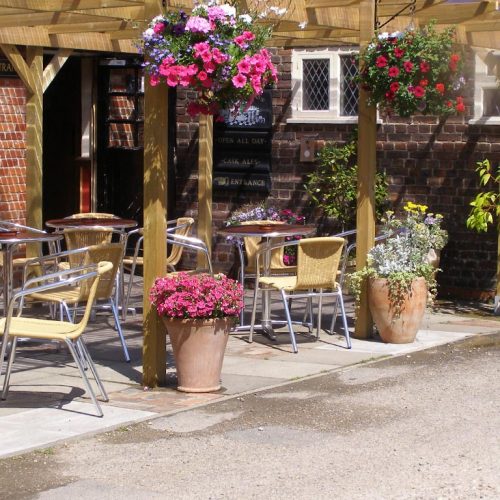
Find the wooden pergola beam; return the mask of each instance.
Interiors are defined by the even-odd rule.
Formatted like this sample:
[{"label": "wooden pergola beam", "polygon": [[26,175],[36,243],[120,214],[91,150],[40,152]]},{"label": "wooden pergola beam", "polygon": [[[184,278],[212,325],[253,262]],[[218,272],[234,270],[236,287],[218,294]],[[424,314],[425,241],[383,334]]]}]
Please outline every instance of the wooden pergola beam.
[{"label": "wooden pergola beam", "polygon": [[48,65],[44,68],[43,73],[43,93],[47,89],[50,84],[71,55],[73,51],[69,49],[60,49],[52,58]]}]

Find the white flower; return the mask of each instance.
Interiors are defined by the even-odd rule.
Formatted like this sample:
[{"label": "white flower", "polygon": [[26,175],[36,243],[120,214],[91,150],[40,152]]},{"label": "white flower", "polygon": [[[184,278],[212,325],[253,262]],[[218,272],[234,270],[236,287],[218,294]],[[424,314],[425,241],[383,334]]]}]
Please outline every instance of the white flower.
[{"label": "white flower", "polygon": [[143,33],[143,38],[147,40],[151,39],[155,34],[154,30],[151,28],[147,28]]},{"label": "white flower", "polygon": [[308,23],[307,21],[303,21],[299,23],[298,22],[298,27],[301,29],[305,29]]},{"label": "white flower", "polygon": [[387,32],[383,32],[378,35],[378,37],[380,40],[384,40],[388,38],[389,37],[389,33]]},{"label": "white flower", "polygon": [[233,17],[237,16],[236,15],[236,8],[228,4],[223,4],[219,6],[224,12],[226,16]]},{"label": "white flower", "polygon": [[250,15],[248,14],[243,14],[239,16],[239,19],[248,24],[250,24],[252,23],[252,19]]},{"label": "white flower", "polygon": [[155,17],[152,20],[151,24],[154,25],[160,22],[163,22],[164,20],[164,19],[163,15],[159,15]]}]

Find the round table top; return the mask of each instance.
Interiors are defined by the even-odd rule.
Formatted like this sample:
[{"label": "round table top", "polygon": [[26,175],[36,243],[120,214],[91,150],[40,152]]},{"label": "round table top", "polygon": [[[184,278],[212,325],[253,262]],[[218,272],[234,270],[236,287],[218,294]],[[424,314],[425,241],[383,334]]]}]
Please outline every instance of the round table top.
[{"label": "round table top", "polygon": [[20,231],[0,231],[0,244],[17,243],[41,242],[54,241],[62,239],[62,234],[33,232],[26,230],[22,230]]},{"label": "round table top", "polygon": [[61,219],[53,219],[45,222],[45,226],[52,228],[62,228],[85,227],[97,226],[121,229],[130,228],[138,226],[138,222],[132,219],[114,218],[63,218]]},{"label": "round table top", "polygon": [[222,228],[218,232],[229,236],[252,237],[266,237],[270,238],[288,236],[308,235],[314,233],[317,229],[315,225],[291,224],[269,224],[264,221],[261,223],[242,225],[235,225]]}]

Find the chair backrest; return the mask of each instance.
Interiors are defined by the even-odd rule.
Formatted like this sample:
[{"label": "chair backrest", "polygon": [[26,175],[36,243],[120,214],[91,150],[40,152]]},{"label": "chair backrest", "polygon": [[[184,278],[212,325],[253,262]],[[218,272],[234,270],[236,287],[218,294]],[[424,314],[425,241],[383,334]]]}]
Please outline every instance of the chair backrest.
[{"label": "chair backrest", "polygon": [[[119,269],[121,260],[123,256],[123,243],[110,243],[102,245],[96,245],[89,247],[85,255],[84,264],[96,264],[103,261],[111,262],[112,266],[107,272],[101,274],[100,280],[95,295],[95,299],[108,299],[112,296],[113,290],[116,280],[116,276]],[[80,288],[80,295],[79,299],[84,300],[89,300],[89,288],[85,286]]]},{"label": "chair backrest", "polygon": [[190,236],[179,235],[172,233],[174,234],[167,234],[167,243],[175,246],[179,246],[183,248],[187,248],[198,251],[203,253],[207,264],[207,269],[209,274],[213,275],[213,270],[209,252],[207,246],[204,241],[198,238]]},{"label": "chair backrest", "polygon": [[[247,262],[246,271],[251,272],[255,270],[255,266],[256,254],[260,247],[259,246],[263,238],[257,237],[243,237]],[[271,270],[276,269],[290,268],[290,266],[286,266],[283,261],[284,247],[279,247],[271,251],[271,257],[270,268]],[[268,220],[264,221],[260,220],[253,220],[248,221],[242,221],[240,225],[250,225],[262,223],[269,224],[283,224],[283,221],[278,221]],[[285,238],[273,238],[273,243],[277,243],[285,241]]]},{"label": "chair backrest", "polygon": [[[192,229],[194,223],[194,219],[190,217],[181,217],[177,219],[175,226],[169,227],[167,229],[167,241],[169,233],[174,234],[180,236],[189,236]],[[167,257],[167,266],[173,267],[178,264],[182,256],[182,252],[184,247],[180,245],[172,245],[171,249]]]},{"label": "chair backrest", "polygon": [[100,212],[89,212],[87,213],[76,213],[66,217],[64,218],[69,219],[75,219],[94,218],[98,219],[100,218],[104,219],[113,218],[119,218],[119,217],[113,214]]},{"label": "chair backrest", "polygon": [[[89,227],[81,226],[83,227],[65,228],[63,232],[67,250],[74,250],[80,248],[111,243],[114,230],[110,228],[98,226]],[[75,256],[69,256],[69,261],[72,268],[82,264],[83,261],[80,255]]]},{"label": "chair backrest", "polygon": [[297,266],[297,282],[295,288],[300,290],[315,289],[331,289],[335,287],[335,283],[337,279],[337,273],[343,253],[342,251],[345,243],[344,238],[334,237],[317,237],[315,238],[308,238],[300,240],[298,245]]},{"label": "chair backrest", "polygon": [[97,293],[101,284],[101,279],[113,270],[113,264],[108,261],[101,261],[97,263],[97,276],[92,280],[87,280],[80,283],[80,290],[85,289],[86,291],[86,304],[83,315],[80,321],[75,324],[75,329],[67,336],[71,339],[74,340],[82,334],[88,323],[94,302],[97,297]]}]

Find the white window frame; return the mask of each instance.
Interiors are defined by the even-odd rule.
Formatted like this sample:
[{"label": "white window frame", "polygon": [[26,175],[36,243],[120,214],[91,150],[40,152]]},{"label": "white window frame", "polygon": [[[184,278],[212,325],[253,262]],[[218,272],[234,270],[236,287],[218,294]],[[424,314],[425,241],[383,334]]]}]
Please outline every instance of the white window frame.
[{"label": "white window frame", "polygon": [[[291,103],[292,117],[287,119],[287,123],[325,123],[354,124],[358,122],[358,116],[348,116],[340,115],[340,79],[341,71],[340,56],[351,55],[356,55],[359,51],[358,47],[340,47],[336,48],[306,49],[293,49],[292,54],[292,105]],[[330,97],[328,110],[302,110],[303,61],[307,59],[328,59],[330,62],[329,66],[330,74],[330,84],[329,89]]]},{"label": "white window frame", "polygon": [[[484,116],[484,91],[490,89],[495,89],[499,88],[499,79],[498,75],[500,71],[500,51],[494,51],[486,49],[474,49],[475,55],[474,97],[474,118],[468,121],[469,124],[477,124],[500,125],[500,116]],[[495,57],[497,66],[497,75],[488,75],[488,64],[485,62],[488,57]]]}]

